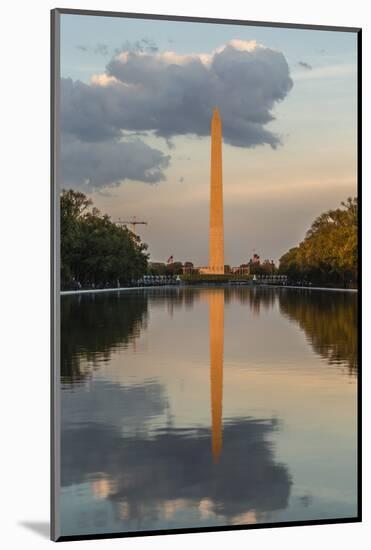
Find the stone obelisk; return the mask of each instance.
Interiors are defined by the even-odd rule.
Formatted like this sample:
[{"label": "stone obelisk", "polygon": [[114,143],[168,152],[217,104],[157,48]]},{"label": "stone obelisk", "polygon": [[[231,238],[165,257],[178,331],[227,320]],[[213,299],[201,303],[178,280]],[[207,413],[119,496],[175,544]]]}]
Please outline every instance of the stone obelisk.
[{"label": "stone obelisk", "polygon": [[209,247],[209,266],[208,271],[212,274],[224,274],[224,236],[223,213],[223,198],[222,175],[222,129],[221,120],[218,109],[215,107],[211,123],[211,169],[210,192],[210,224]]}]

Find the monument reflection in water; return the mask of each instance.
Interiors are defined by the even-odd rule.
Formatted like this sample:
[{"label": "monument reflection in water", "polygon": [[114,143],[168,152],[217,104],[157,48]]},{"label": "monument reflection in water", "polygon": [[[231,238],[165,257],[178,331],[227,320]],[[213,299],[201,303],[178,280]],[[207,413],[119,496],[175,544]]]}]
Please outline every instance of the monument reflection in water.
[{"label": "monument reflection in water", "polygon": [[349,517],[356,515],[356,384],[357,378],[356,295],[350,293],[261,288],[159,289],[101,295],[63,296],[61,300],[62,324],[61,528],[64,535],[168,529]]},{"label": "monument reflection in water", "polygon": [[224,292],[219,290],[212,290],[207,293],[209,304],[210,347],[210,376],[211,398],[212,434],[212,449],[214,461],[218,462],[222,447],[222,408],[223,386],[223,365],[224,343]]}]

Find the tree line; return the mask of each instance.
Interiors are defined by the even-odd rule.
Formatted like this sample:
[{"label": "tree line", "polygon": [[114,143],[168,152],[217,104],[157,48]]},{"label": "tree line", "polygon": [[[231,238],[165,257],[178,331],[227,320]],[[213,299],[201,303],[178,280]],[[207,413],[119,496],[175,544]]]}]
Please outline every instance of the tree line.
[{"label": "tree line", "polygon": [[342,203],[340,208],[326,211],[316,218],[307,232],[304,240],[297,246],[291,249],[281,257],[279,270],[282,274],[286,274],[292,282],[309,282],[327,286],[356,287],[358,275],[358,207],[357,198],[349,198]]},{"label": "tree line", "polygon": [[92,206],[92,201],[83,193],[72,190],[63,190],[60,197],[61,257],[61,289],[116,287],[136,280],[146,272],[148,263],[147,245],[141,242],[140,238],[131,231],[112,222],[109,216],[101,213],[98,209]]},{"label": "tree line", "polygon": [[[60,197],[61,233],[61,288],[65,289],[114,287],[129,284],[146,274],[181,274],[183,268],[181,262],[174,262],[170,264],[148,263],[147,246],[131,231],[114,223],[108,215],[102,214],[84,193],[72,190],[63,190]],[[302,242],[297,246],[291,249],[280,258],[279,273],[287,275],[289,281],[333,286],[357,287],[358,243],[358,206],[356,198],[348,198],[338,209],[326,211],[315,219]],[[250,274],[274,273],[278,270],[271,261],[262,262],[254,260],[249,261]],[[189,266],[193,268],[192,262],[186,262]]]}]

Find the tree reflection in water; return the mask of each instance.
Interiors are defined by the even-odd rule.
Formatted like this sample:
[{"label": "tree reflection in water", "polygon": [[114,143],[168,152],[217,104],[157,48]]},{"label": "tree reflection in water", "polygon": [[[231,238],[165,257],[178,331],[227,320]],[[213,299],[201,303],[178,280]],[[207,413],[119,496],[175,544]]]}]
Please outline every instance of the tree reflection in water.
[{"label": "tree reflection in water", "polygon": [[305,333],[315,352],[327,360],[329,364],[346,364],[350,374],[355,375],[357,371],[357,298],[356,293],[309,290],[282,289],[278,294],[280,311],[290,319],[296,322]]},{"label": "tree reflection in water", "polygon": [[63,382],[73,382],[81,380],[101,361],[108,361],[115,348],[134,343],[147,323],[148,307],[166,307],[171,316],[180,308],[192,308],[194,304],[210,292],[218,290],[223,293],[225,305],[234,300],[248,305],[255,315],[259,315],[262,308],[267,311],[278,303],[281,312],[287,317],[298,324],[305,333],[314,350],[331,364],[347,364],[350,374],[357,374],[357,297],[354,293],[308,290],[299,290],[263,287],[245,288],[203,289],[186,287],[149,289],[145,291],[130,291],[123,294],[116,293],[67,296],[61,297],[61,373]]},{"label": "tree reflection in water", "polygon": [[133,343],[139,336],[141,328],[146,325],[148,310],[148,297],[144,292],[129,291],[124,297],[120,293],[85,294],[74,296],[61,296],[61,378],[64,383],[80,381],[85,378],[93,368],[103,361],[109,361],[111,355],[115,349]]}]

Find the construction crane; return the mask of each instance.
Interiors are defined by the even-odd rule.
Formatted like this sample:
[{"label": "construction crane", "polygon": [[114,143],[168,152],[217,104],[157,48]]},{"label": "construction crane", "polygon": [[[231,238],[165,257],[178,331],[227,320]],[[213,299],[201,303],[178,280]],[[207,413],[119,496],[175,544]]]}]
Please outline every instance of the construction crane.
[{"label": "construction crane", "polygon": [[135,236],[136,234],[136,225],[148,225],[148,222],[144,221],[136,220],[138,219],[134,216],[129,220],[121,220],[121,218],[118,219],[115,223],[119,225],[125,225],[125,226],[129,225],[131,230]]}]

